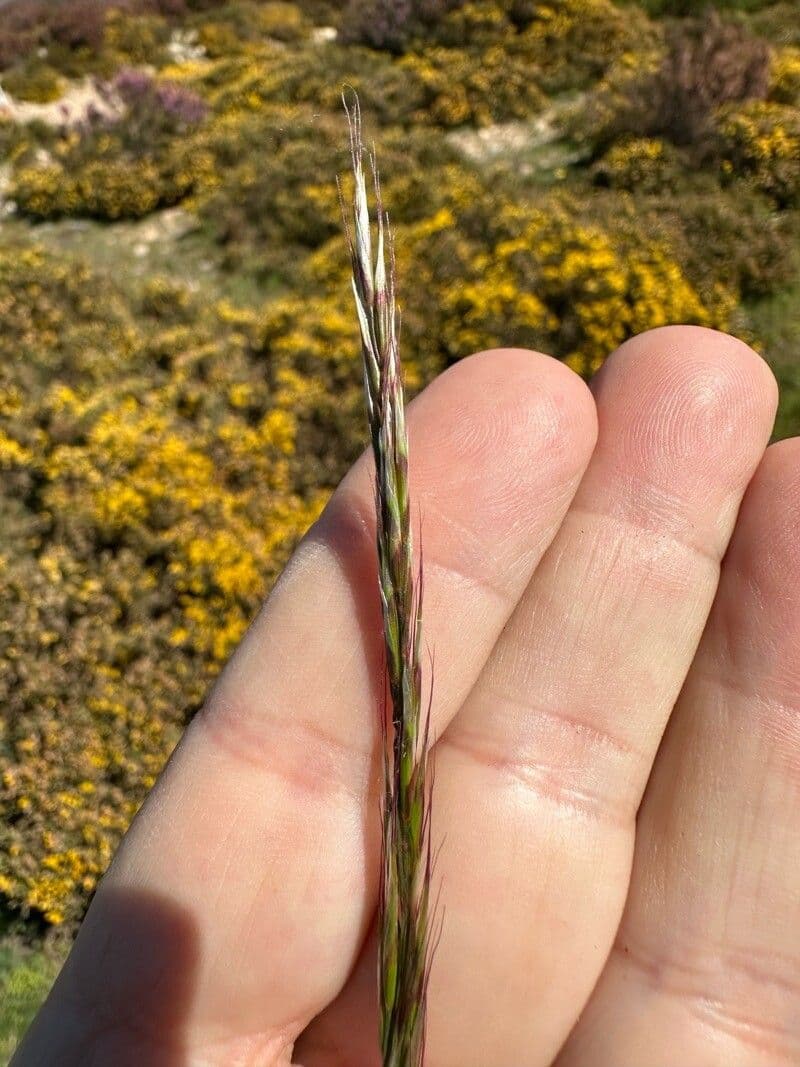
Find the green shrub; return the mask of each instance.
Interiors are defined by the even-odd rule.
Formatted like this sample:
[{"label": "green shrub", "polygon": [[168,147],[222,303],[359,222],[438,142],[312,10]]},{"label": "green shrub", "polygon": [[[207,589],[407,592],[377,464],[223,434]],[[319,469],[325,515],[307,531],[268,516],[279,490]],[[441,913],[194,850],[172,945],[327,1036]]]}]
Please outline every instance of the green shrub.
[{"label": "green shrub", "polygon": [[13,67],[5,72],[2,77],[2,88],[15,99],[40,103],[48,103],[58,98],[63,92],[63,82],[58,72],[45,62],[37,61]]},{"label": "green shrub", "polygon": [[573,200],[556,198],[538,208],[510,206],[500,220],[508,236],[499,239],[487,253],[479,251],[464,279],[456,279],[444,298],[445,320],[440,327],[451,355],[464,354],[475,347],[475,340],[492,344],[515,343],[542,348],[559,356],[583,373],[593,371],[618,344],[635,333],[672,322],[691,322],[724,327],[730,310],[731,296],[721,290],[705,300],[692,284],[668,243],[619,211],[604,217],[603,209],[584,210]]},{"label": "green shrub", "polygon": [[[650,218],[604,194],[578,199],[569,193],[538,196],[535,204],[506,201],[502,189],[493,188],[490,194],[457,196],[433,214],[397,231],[397,257],[402,286],[405,348],[425,376],[477,349],[509,344],[538,348],[566,360],[583,374],[595,369],[616,346],[634,333],[666,323],[684,321],[726,327],[735,301],[735,293],[720,284],[703,293],[691,279],[669,226],[655,227]],[[346,254],[335,239],[312,258],[310,266],[315,283],[327,291],[345,284]]]},{"label": "green shrub", "polygon": [[778,440],[796,436],[800,436],[800,364],[784,364],[774,367],[780,390],[780,402],[774,430],[774,439]]},{"label": "green shrub", "polygon": [[211,14],[191,20],[187,24],[196,28],[199,42],[212,57],[226,57],[240,51],[243,45],[261,41],[266,37],[283,42],[296,42],[302,40],[309,32],[311,23],[298,4],[273,0],[240,0],[236,3],[211,5]]},{"label": "green shrub", "polygon": [[111,11],[106,18],[103,44],[111,54],[114,64],[157,65],[163,64],[167,58],[166,46],[170,37],[170,25],[166,19],[157,15],[132,15],[123,11]]},{"label": "green shrub", "polygon": [[165,19],[173,20],[189,11],[185,0],[13,0],[3,6],[3,16],[0,28],[0,71],[26,58],[34,58],[37,49],[46,48],[48,61],[64,74],[79,76],[105,68],[124,58],[129,62],[152,62],[161,56],[161,47],[169,36]]},{"label": "green shrub", "polygon": [[340,32],[343,43],[360,44],[401,54],[412,40],[434,27],[450,10],[463,4],[465,0],[348,0],[340,21]]},{"label": "green shrub", "polygon": [[652,15],[661,16],[694,16],[703,6],[728,11],[757,11],[775,6],[775,0],[706,0],[705,5],[697,0],[640,0],[640,4]]},{"label": "green shrub", "polygon": [[428,25],[423,33],[418,36],[414,43],[415,50],[424,52],[428,46],[437,46],[477,52],[500,45],[507,46],[523,24],[530,22],[530,17],[521,23],[515,23],[512,16],[511,5],[484,0],[470,2],[450,5],[449,10],[441,12],[433,24]]},{"label": "green shrub", "polygon": [[310,28],[310,23],[297,4],[268,0],[261,3],[258,10],[257,25],[261,33],[271,38],[285,42],[298,42],[308,35]]},{"label": "green shrub", "polygon": [[773,198],[781,208],[797,204],[800,194],[800,110],[776,103],[758,101],[740,108],[730,107],[721,114],[718,125],[720,137],[723,174],[729,177],[744,175],[750,178],[755,186]]},{"label": "green shrub", "polygon": [[770,81],[769,99],[777,103],[796,106],[800,105],[800,47],[788,47],[776,51],[773,58]]},{"label": "green shrub", "polygon": [[445,128],[468,125],[483,126],[498,122],[528,117],[544,109],[546,98],[532,77],[528,64],[512,58],[500,46],[487,49],[477,58],[466,51],[441,48],[428,48],[422,53],[410,52],[399,61],[399,67],[411,75],[415,106],[408,116],[413,123],[428,123]]},{"label": "green shrub", "polygon": [[508,46],[512,54],[518,54],[529,63],[531,74],[549,94],[586,88],[605,75],[615,62],[631,52],[648,53],[655,41],[655,32],[650,22],[635,9],[624,10],[610,0],[550,0],[552,2],[532,4],[524,29]]},{"label": "green shrub", "polygon": [[[717,189],[703,194],[684,190],[677,219],[682,241],[680,257],[690,275],[705,291],[720,283],[735,292],[739,299],[748,300],[778,291],[793,278],[798,268],[797,223],[789,217],[775,212],[771,204],[762,196],[737,187],[729,196]],[[666,201],[664,211],[670,207]]]},{"label": "green shrub", "polygon": [[665,50],[659,63],[647,65],[639,72],[632,68],[593,105],[596,114],[590,116],[593,141],[602,148],[622,137],[663,137],[678,145],[691,147],[700,160],[713,156],[715,115],[722,105],[765,97],[769,86],[770,52],[766,42],[754,36],[743,26],[722,20],[712,9],[701,19],[685,20],[668,27],[665,39]]},{"label": "green shrub", "polygon": [[780,389],[780,402],[774,434],[777,439],[800,435],[800,361],[798,357],[798,338],[800,331],[800,274],[796,274],[782,289],[763,299],[749,303],[745,311],[748,336],[769,362],[777,377]]},{"label": "green shrub", "polygon": [[10,119],[5,119],[0,116],[0,162],[13,162],[26,156],[34,143],[38,144],[45,143],[52,137],[52,133],[48,128],[40,126],[36,128],[28,127]]},{"label": "green shrub", "polygon": [[324,64],[320,60],[320,46],[312,45],[289,49],[275,45],[248,49],[240,55],[216,64],[199,78],[197,84],[218,114],[253,112],[298,104],[308,104],[340,117],[342,88],[345,84],[358,92],[364,110],[376,126],[406,121],[422,104],[422,91],[410,75],[386,56],[369,50],[332,43],[324,47]]},{"label": "green shrub", "polygon": [[96,47],[102,41],[103,25],[103,9],[100,3],[93,0],[77,0],[69,4],[62,2],[48,3],[43,0],[13,0],[3,8],[2,25],[0,29],[0,70],[30,56],[36,48],[54,44],[69,48],[90,45]]},{"label": "green shrub", "polygon": [[338,116],[341,112],[341,90],[345,85],[357,91],[364,110],[376,125],[430,125],[447,128],[473,123],[480,125],[528,116],[540,111],[545,101],[525,57],[509,55],[499,46],[477,53],[452,48],[430,47],[423,52],[411,51],[395,62],[383,54],[360,48],[331,44],[324,47],[325,64],[320,63],[320,46],[249,50],[214,67],[199,83],[218,111],[259,111],[266,105],[311,104]]},{"label": "green shrub", "polygon": [[45,166],[29,167],[21,167],[15,173],[9,192],[19,211],[37,220],[56,218],[77,212],[79,203],[73,177],[68,177],[63,167],[57,164],[50,164]]},{"label": "green shrub", "polygon": [[777,47],[800,46],[800,25],[797,19],[797,9],[795,0],[777,0],[777,2],[753,5],[755,9],[748,19],[753,31],[771,42]]},{"label": "green shrub", "polygon": [[655,138],[630,138],[621,141],[610,148],[603,158],[592,167],[592,174],[596,184],[622,190],[646,193],[659,193],[669,191],[676,191],[682,180],[686,180],[687,166],[681,159],[673,146],[661,139]]},{"label": "green shrub", "polygon": [[[467,77],[478,81],[484,76],[499,95],[509,98],[516,91],[526,97],[543,88],[551,92],[583,87],[602,75],[615,58],[631,47],[643,47],[650,34],[647,20],[634,12],[621,10],[610,0],[562,0],[558,3],[530,3],[523,0],[505,4],[492,0],[457,2],[407,0],[401,4],[354,0],[344,15],[342,38],[414,56],[417,64],[432,66],[443,72],[439,95],[457,96]],[[483,87],[484,110],[495,115],[495,122],[513,116],[528,105],[492,104],[489,90]],[[448,95],[444,81],[449,73],[451,82]],[[473,60],[471,68],[466,62],[465,55]],[[470,121],[466,107],[461,109]]]},{"label": "green shrub", "polygon": [[78,132],[68,130],[54,148],[52,161],[39,166],[23,158],[13,175],[10,194],[21,213],[35,219],[49,219],[67,216],[83,216],[112,221],[125,218],[141,218],[156,209],[182,201],[206,176],[211,160],[186,138],[202,121],[207,109],[202,100],[187,88],[156,80],[139,70],[123,69],[104,91],[110,102],[122,101],[125,113],[99,112],[88,118]]},{"label": "green shrub", "polygon": [[198,179],[192,160],[180,154],[173,160],[156,162],[151,159],[94,159],[76,167],[55,163],[44,166],[22,168],[16,171],[9,192],[19,211],[33,219],[42,220],[66,217],[86,217],[111,221],[141,218],[160,208],[178,203],[192,191]]},{"label": "green shrub", "polygon": [[101,219],[139,218],[149,214],[157,208],[177,203],[185,197],[192,187],[194,179],[188,163],[170,170],[158,166],[147,160],[122,160],[98,160],[89,162],[76,177],[75,188],[80,207],[71,214],[82,214]]},{"label": "green shrub", "polygon": [[[347,152],[341,136],[341,121],[337,116],[317,115],[309,108],[297,107],[231,115],[210,125],[204,144],[214,163],[211,171],[227,175],[224,183],[210,186],[198,199],[198,213],[226,251],[230,267],[246,262],[263,276],[275,273],[295,278],[302,256],[341,232],[341,215],[334,177],[347,168]],[[451,193],[461,175],[464,181],[470,180],[456,152],[433,132],[392,130],[380,135],[378,147],[388,179],[385,194],[397,216],[411,222],[433,209]]]}]

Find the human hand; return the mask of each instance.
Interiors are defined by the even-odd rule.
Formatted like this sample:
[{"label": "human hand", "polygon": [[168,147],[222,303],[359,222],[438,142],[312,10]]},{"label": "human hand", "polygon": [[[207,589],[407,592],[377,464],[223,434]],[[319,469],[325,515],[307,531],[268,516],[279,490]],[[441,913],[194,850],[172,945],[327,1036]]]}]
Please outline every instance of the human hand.
[{"label": "human hand", "polygon": [[[450,369],[409,407],[412,502],[421,512],[425,567],[424,635],[435,656],[433,719],[437,744],[432,840],[439,841],[444,927],[431,978],[427,1067],[779,1067],[800,1061],[800,438],[765,449],[775,410],[775,385],[765,364],[739,341],[698,328],[671,327],[635,338],[610,358],[590,392],[565,366],[519,349],[480,354]],[[361,459],[300,547],[132,826],[88,913],[72,954],[13,1066],[196,1067],[203,1065],[378,1067],[374,928],[379,850],[379,711],[382,634],[375,581],[370,467]]]}]

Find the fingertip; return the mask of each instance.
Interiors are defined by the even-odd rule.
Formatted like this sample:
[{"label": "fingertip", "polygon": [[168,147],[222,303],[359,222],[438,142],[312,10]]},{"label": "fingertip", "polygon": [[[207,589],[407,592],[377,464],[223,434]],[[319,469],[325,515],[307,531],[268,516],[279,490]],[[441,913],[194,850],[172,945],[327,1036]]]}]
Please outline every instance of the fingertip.
[{"label": "fingertip", "polygon": [[[413,433],[425,434],[424,446],[441,455],[454,452],[468,455],[480,463],[495,461],[503,466],[521,467],[524,475],[534,454],[544,466],[559,465],[564,476],[586,467],[597,437],[597,417],[594,399],[584,381],[563,363],[539,352],[517,348],[484,350],[460,361],[437,378],[413,404],[409,422]],[[430,413],[435,407],[441,416],[436,426],[431,426]],[[438,448],[430,438],[439,435]]]},{"label": "fingertip", "polygon": [[[409,404],[407,421],[409,438],[409,484],[413,511],[421,517],[427,562],[445,559],[456,572],[493,587],[502,597],[513,596],[556,531],[590,459],[596,439],[597,423],[594,401],[585,384],[570,369],[548,356],[521,349],[494,349],[463,359],[443,373]],[[308,540],[341,543],[341,530],[347,529],[347,550],[373,541],[373,464],[368,450],[349,472]]]},{"label": "fingertip", "polygon": [[743,500],[732,542],[723,564],[722,583],[707,641],[709,653],[719,674],[743,692],[752,692],[750,730],[765,730],[770,750],[788,763],[792,777],[800,784],[798,700],[800,696],[800,479],[800,438],[793,438],[768,447]]},{"label": "fingertip", "polygon": [[668,326],[644,333],[623,344],[609,359],[593,386],[605,437],[616,440],[616,450],[629,470],[646,470],[666,493],[696,491],[703,485],[742,492],[762,456],[772,429],[777,403],[777,389],[774,377],[764,360],[745,343],[729,335],[698,326]]},{"label": "fingertip", "polygon": [[776,442],[767,449],[754,481],[754,489],[762,485],[770,489],[777,490],[777,499],[781,505],[788,504],[800,505],[800,437],[796,436]]},{"label": "fingertip", "polygon": [[650,377],[671,380],[674,375],[694,370],[697,384],[705,387],[697,389],[698,401],[704,411],[712,408],[715,398],[723,410],[733,404],[737,410],[748,403],[761,419],[773,420],[778,400],[778,387],[774,376],[765,359],[746,343],[733,335],[706,327],[693,325],[669,325],[646,331],[626,341],[607,361],[593,384],[593,391],[618,381],[619,377],[636,369],[644,368]]},{"label": "fingertip", "polygon": [[743,573],[749,588],[758,587],[762,602],[770,605],[772,617],[779,617],[783,607],[789,607],[794,615],[800,613],[800,601],[795,592],[800,585],[800,436],[775,443],[766,450],[745,496],[740,513],[735,537],[729,555],[729,563]]}]

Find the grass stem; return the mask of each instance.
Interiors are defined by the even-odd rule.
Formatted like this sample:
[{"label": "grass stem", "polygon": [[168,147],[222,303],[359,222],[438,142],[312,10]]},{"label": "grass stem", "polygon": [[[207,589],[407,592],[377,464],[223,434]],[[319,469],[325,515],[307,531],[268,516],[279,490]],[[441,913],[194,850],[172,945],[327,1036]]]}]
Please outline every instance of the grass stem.
[{"label": "grass stem", "polygon": [[379,915],[379,949],[378,970],[381,1053],[384,1067],[420,1067],[424,1057],[427,988],[433,951],[431,889],[433,866],[430,825],[432,778],[428,745],[430,703],[423,707],[421,657],[422,554],[415,569],[408,483],[408,450],[399,344],[399,326],[393,237],[381,199],[381,190],[374,154],[370,157],[376,202],[377,234],[374,244],[365,173],[360,107],[357,96],[347,110],[355,185],[350,220],[342,205],[352,262],[352,283],[360,328],[367,415],[375,463],[378,577],[385,639],[387,696],[382,716],[384,790],[382,800],[382,840]]}]

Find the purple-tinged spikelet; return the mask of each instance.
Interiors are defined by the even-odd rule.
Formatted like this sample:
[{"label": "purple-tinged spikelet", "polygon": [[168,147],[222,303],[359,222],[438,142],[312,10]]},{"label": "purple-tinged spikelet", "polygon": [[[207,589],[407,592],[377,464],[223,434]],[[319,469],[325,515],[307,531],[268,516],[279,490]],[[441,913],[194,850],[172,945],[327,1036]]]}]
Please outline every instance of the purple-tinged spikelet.
[{"label": "purple-tinged spikelet", "polygon": [[358,98],[347,109],[355,187],[351,223],[343,210],[352,263],[354,293],[361,336],[367,414],[376,469],[375,484],[378,572],[386,653],[388,700],[382,716],[384,788],[382,807],[382,845],[379,914],[379,970],[380,1040],[384,1067],[421,1067],[424,1055],[427,987],[433,950],[431,885],[433,866],[430,826],[431,778],[428,748],[430,705],[423,707],[420,656],[421,628],[422,562],[415,571],[408,485],[408,451],[401,366],[398,343],[399,316],[396,304],[393,239],[383,207],[375,159],[371,159],[377,209],[377,243],[374,251],[365,172]]}]

